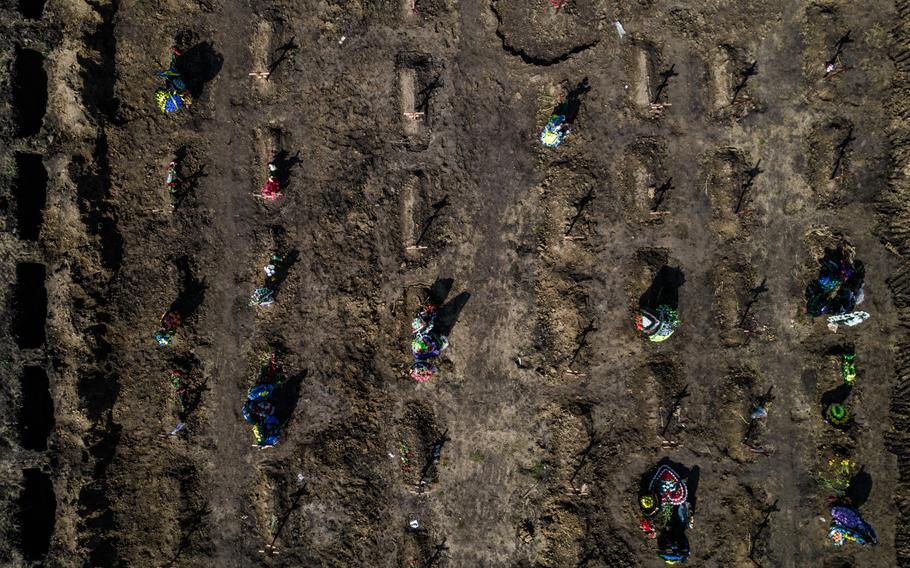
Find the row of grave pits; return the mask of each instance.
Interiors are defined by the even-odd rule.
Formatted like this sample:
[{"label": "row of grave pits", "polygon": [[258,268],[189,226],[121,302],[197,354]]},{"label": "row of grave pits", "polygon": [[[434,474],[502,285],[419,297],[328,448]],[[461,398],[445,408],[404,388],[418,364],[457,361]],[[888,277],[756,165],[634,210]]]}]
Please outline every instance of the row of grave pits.
[{"label": "row of grave pits", "polygon": [[[671,171],[666,168],[667,156],[666,144],[655,138],[647,137],[637,140],[625,148],[621,165],[609,173],[588,171],[586,166],[570,170],[561,163],[554,164],[540,190],[544,218],[534,229],[539,243],[547,253],[567,253],[563,241],[590,241],[596,237],[598,219],[607,213],[608,203],[599,203],[598,195],[609,189],[600,189],[596,179],[615,179],[619,184],[618,201],[625,218],[644,224],[662,224],[680,200],[679,194],[689,188],[676,188]],[[756,177],[762,172],[759,162],[751,162],[738,149],[724,148],[704,157],[702,167],[705,184],[704,193],[710,204],[713,228],[724,238],[733,238],[751,226],[757,213],[754,205]]]},{"label": "row of grave pits", "polygon": [[[18,549],[26,562],[41,562],[48,553],[55,524],[57,503],[52,480],[46,472],[34,467],[23,470],[22,488],[18,500],[19,516]],[[45,265],[37,262],[21,262],[16,265],[16,278],[12,298],[11,329],[16,345],[23,350],[41,349],[45,346],[48,303]],[[15,51],[12,67],[12,103],[17,134],[21,139],[36,136],[42,129],[48,101],[48,78],[44,66],[44,54],[34,49],[18,47]],[[21,367],[18,412],[14,420],[19,432],[19,443],[26,451],[45,452],[55,424],[54,407],[47,370],[42,365],[28,364]],[[10,183],[17,237],[24,241],[37,241],[40,237],[47,197],[48,175],[41,154],[17,150],[13,156],[14,176]],[[19,0],[18,7],[23,17],[30,20],[41,19],[45,0]]]},{"label": "row of grave pits", "polygon": [[[764,111],[764,105],[753,97],[751,86],[754,77],[759,75],[758,63],[751,48],[727,44],[720,44],[706,56],[707,62],[704,71],[708,79],[707,94],[711,117],[722,121],[740,120],[749,114]],[[633,36],[632,47],[626,54],[626,71],[630,79],[627,91],[630,103],[646,117],[657,118],[668,112],[672,112],[672,106],[682,102],[671,96],[674,83],[682,72],[698,72],[697,67],[681,69],[661,47],[646,39]],[[683,58],[677,54],[677,59]]]}]

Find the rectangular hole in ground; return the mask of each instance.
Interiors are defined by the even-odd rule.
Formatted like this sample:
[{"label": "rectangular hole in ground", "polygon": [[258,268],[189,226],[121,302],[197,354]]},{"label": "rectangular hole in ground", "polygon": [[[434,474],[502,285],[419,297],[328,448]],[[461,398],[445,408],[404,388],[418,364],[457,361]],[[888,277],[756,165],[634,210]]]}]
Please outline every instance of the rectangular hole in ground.
[{"label": "rectangular hole in ground", "polygon": [[732,48],[727,46],[721,46],[712,53],[710,64],[710,69],[713,85],[713,90],[712,97],[715,110],[726,106],[730,103],[736,82],[735,73],[735,54]]},{"label": "rectangular hole in ground", "polygon": [[16,204],[18,232],[21,239],[33,241],[38,239],[43,219],[43,211],[46,205],[48,176],[47,171],[43,164],[42,155],[29,153],[16,153],[16,177],[13,184],[12,191]]},{"label": "rectangular hole in ground", "polygon": [[23,370],[21,381],[21,391],[22,395],[19,418],[19,426],[22,446],[26,449],[44,452],[47,448],[47,440],[54,426],[54,407],[47,373],[42,367],[34,366],[26,366]]},{"label": "rectangular hole in ground", "polygon": [[403,68],[399,70],[402,121],[404,132],[409,135],[414,135],[419,134],[424,117],[416,115],[416,98],[415,93],[416,73],[415,69]]},{"label": "rectangular hole in ground", "polygon": [[397,65],[399,77],[399,92],[401,117],[404,133],[409,136],[417,136],[426,134],[430,116],[434,93],[440,85],[441,80],[440,70],[435,67],[430,56],[421,53],[407,52],[399,55],[397,59]]},{"label": "rectangular hole in ground", "polygon": [[17,278],[14,299],[14,333],[18,347],[26,349],[42,347],[46,339],[45,327],[47,315],[47,294],[45,282],[46,270],[44,264],[30,263],[18,263],[16,269]]},{"label": "rectangular hole in ground", "polygon": [[41,19],[46,1],[47,0],[19,0],[18,5],[20,13],[27,19]]},{"label": "rectangular hole in ground", "polygon": [[[650,214],[654,209],[667,210],[673,195],[672,183],[662,166],[664,151],[659,145],[649,140],[642,140],[626,149],[622,163],[621,175],[625,189],[622,200],[624,206],[649,219],[654,219]],[[659,191],[664,192],[662,196],[657,195]]]},{"label": "rectangular hole in ground", "polygon": [[401,208],[402,240],[405,247],[414,246],[418,228],[417,225],[418,221],[415,217],[415,209],[417,201],[421,193],[421,172],[415,172],[408,175],[403,185],[402,189]]},{"label": "rectangular hole in ground", "polygon": [[48,551],[55,524],[56,502],[53,485],[48,475],[37,469],[24,469],[24,487],[20,497],[20,519],[22,551],[26,560],[32,562],[41,561],[46,555]]},{"label": "rectangular hole in ground", "polygon": [[23,137],[36,135],[40,131],[46,111],[48,96],[48,78],[43,66],[44,57],[37,51],[29,49],[17,49],[16,56],[13,90],[13,100],[18,120],[18,134]]},{"label": "rectangular hole in ground", "polygon": [[[649,107],[653,100],[657,88],[660,83],[660,79],[658,67],[660,63],[659,55],[653,45],[644,42],[636,46],[633,54],[632,65],[633,84],[631,93],[635,104],[640,107]],[[665,98],[666,92],[664,91],[661,98]]]}]

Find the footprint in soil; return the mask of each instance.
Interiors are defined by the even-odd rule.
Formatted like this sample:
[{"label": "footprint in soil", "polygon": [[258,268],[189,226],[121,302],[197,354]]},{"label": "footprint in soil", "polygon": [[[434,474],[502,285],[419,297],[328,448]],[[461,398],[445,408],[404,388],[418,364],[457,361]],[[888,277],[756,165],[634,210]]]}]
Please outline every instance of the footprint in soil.
[{"label": "footprint in soil", "polygon": [[680,269],[667,266],[664,266],[659,269],[647,291],[640,298],[638,307],[652,310],[661,305],[666,305],[674,310],[678,310],[679,298],[679,288],[684,284],[685,280],[684,274]]}]

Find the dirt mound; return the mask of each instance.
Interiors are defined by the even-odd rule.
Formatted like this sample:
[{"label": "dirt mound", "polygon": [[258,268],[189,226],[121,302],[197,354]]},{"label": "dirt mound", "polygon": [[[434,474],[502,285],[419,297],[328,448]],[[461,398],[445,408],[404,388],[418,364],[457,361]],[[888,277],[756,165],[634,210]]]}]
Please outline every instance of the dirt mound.
[{"label": "dirt mound", "polygon": [[507,52],[521,57],[524,62],[536,65],[551,65],[564,60],[573,55],[595,46],[599,43],[604,32],[606,3],[600,0],[586,0],[567,2],[562,7],[548,6],[542,2],[523,2],[519,0],[496,0],[492,5],[499,22],[497,32],[503,43],[503,47]]}]

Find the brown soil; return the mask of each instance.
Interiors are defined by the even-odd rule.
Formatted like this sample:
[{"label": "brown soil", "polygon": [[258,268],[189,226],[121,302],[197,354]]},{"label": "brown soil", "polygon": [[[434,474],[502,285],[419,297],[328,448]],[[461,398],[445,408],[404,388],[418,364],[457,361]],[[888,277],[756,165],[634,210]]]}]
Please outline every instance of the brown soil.
[{"label": "brown soil", "polygon": [[[0,564],[15,566],[658,566],[653,544],[639,531],[635,495],[641,475],[665,456],[694,470],[695,527],[689,531],[693,566],[910,566],[910,189],[910,4],[906,1],[690,2],[571,0],[557,12],[547,0],[329,0],[314,2],[56,0],[9,2],[0,7],[5,104],[0,110],[0,295],[3,302],[0,408],[8,419],[0,434]],[[825,247],[849,242],[866,265],[866,324],[832,334],[821,320],[805,316],[804,290]],[[847,450],[874,482],[861,512],[879,533],[879,547],[834,547],[826,542],[827,495],[814,478],[832,444]],[[288,375],[281,404],[289,417],[277,447],[258,451],[240,409],[263,355],[277,347]],[[645,343],[631,322],[640,298],[664,265],[682,270],[679,331],[664,344]],[[451,343],[430,383],[407,379],[409,322],[428,297],[441,303]],[[860,377],[849,402],[855,424],[844,434],[823,423],[821,401],[840,381],[836,352],[848,343],[855,346]],[[155,109],[154,93],[173,44],[184,50],[194,105],[167,116]],[[586,76],[590,84],[573,131],[556,151],[542,148],[536,137],[556,102]],[[275,305],[254,310],[247,302],[274,247],[298,252]],[[282,160],[284,198],[276,204],[254,198],[276,153]],[[185,320],[171,348],[157,348],[152,336],[169,308],[180,308]],[[774,386],[770,415],[743,440],[752,403]],[[166,165],[179,155],[183,185],[173,210],[165,186]],[[171,369],[184,370],[193,404],[181,409],[170,381]],[[849,29],[835,75],[825,78],[824,65]],[[438,464],[429,453],[447,435]],[[187,427],[166,437],[179,419]],[[272,69],[268,80],[248,75]]]}]

